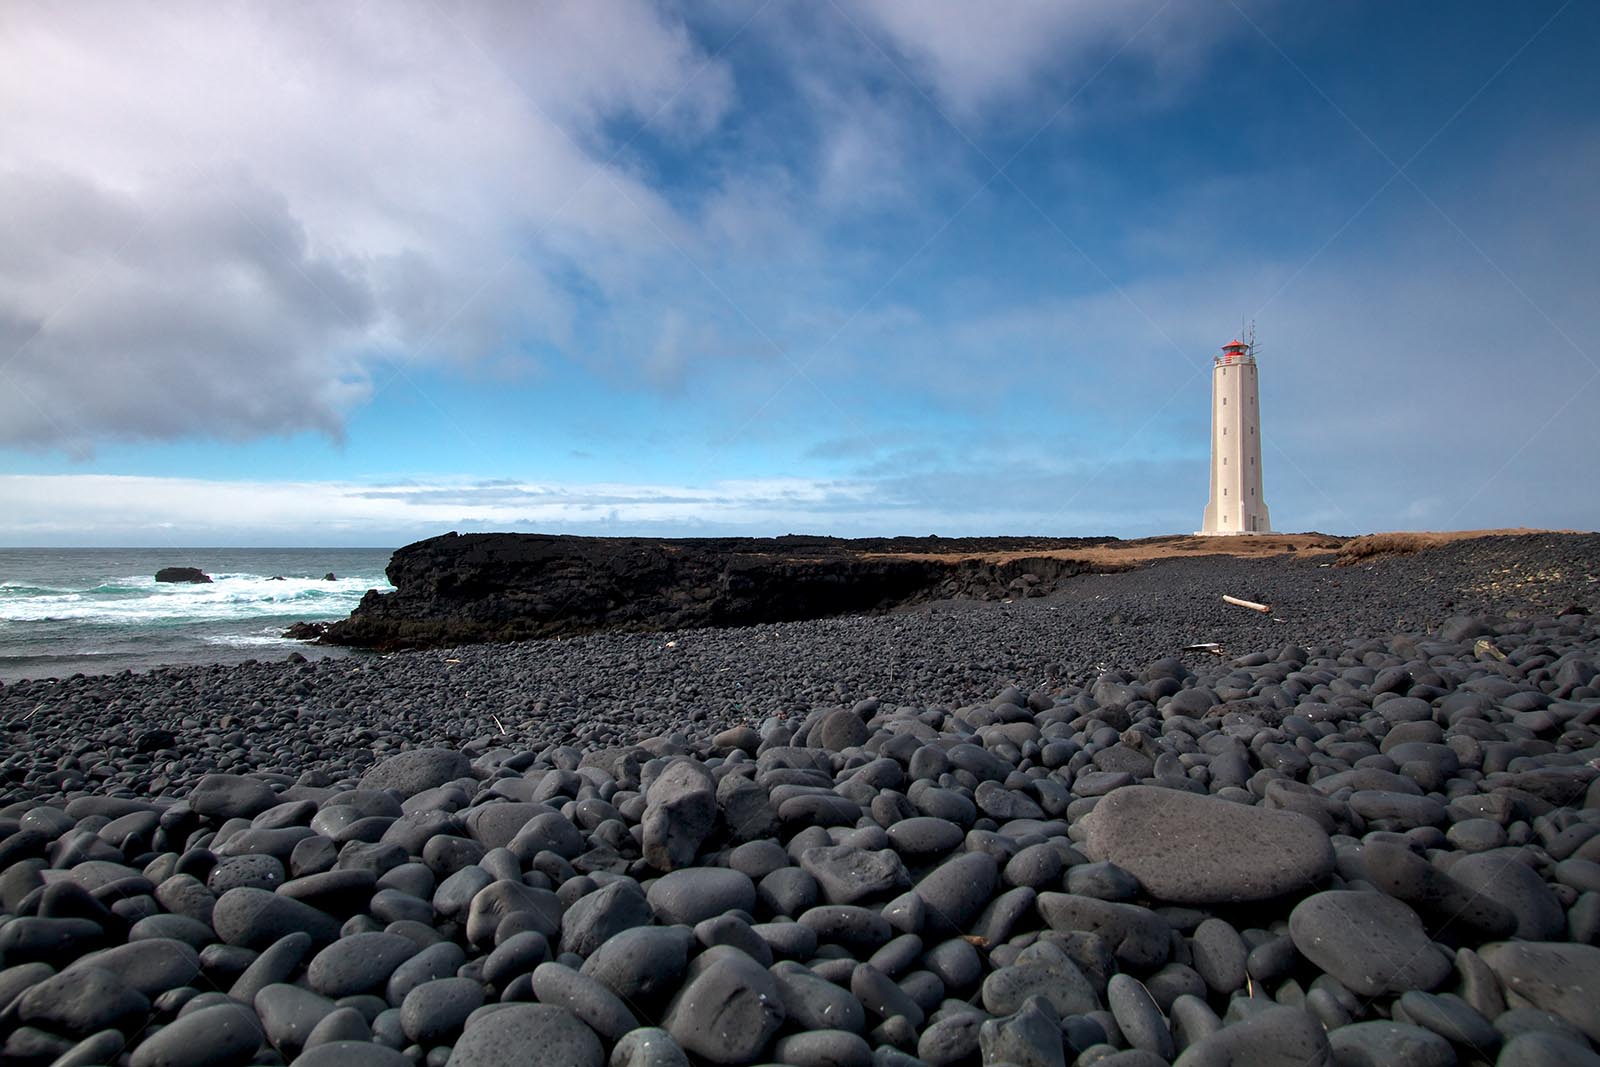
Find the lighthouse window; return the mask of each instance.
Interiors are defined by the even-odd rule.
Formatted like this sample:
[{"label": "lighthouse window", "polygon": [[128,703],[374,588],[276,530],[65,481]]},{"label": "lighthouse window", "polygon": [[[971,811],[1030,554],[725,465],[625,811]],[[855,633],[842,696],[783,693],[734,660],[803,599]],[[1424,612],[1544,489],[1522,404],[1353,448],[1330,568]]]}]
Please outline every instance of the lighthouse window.
[{"label": "lighthouse window", "polygon": [[1222,431],[1222,435],[1225,436],[1227,435],[1227,428],[1223,426]]},{"label": "lighthouse window", "polygon": [[1225,498],[1228,494],[1228,491],[1225,487],[1222,491],[1222,494]]},{"label": "lighthouse window", "polygon": [[1228,459],[1227,461],[1227,457],[1223,457],[1222,460],[1222,465],[1227,465]]},{"label": "lighthouse window", "polygon": [[1221,401],[1222,405],[1223,406],[1227,406],[1227,398],[1223,397]]}]

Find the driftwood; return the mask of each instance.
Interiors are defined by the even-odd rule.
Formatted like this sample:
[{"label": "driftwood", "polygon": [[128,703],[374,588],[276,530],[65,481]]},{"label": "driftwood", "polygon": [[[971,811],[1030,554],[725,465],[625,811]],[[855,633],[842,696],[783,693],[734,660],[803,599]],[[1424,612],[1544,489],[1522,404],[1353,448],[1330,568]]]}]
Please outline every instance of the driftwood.
[{"label": "driftwood", "polygon": [[1271,609],[1270,605],[1260,603],[1242,599],[1227,595],[1223,595],[1222,600],[1227,603],[1259,612],[1265,614],[1270,613]]}]

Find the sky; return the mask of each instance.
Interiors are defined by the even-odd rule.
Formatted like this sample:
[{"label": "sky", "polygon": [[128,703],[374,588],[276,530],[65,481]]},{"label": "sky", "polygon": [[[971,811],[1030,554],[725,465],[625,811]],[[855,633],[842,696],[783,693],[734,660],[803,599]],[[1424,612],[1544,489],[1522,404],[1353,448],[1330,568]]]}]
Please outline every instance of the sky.
[{"label": "sky", "polygon": [[1153,535],[1196,530],[1206,503],[1211,355],[1252,321],[1259,343],[1265,496],[1280,531],[1600,526],[1600,256],[1600,7],[1576,2],[1284,3],[1261,0],[808,0],[67,4],[15,0],[0,7],[0,545],[397,545],[453,529],[661,535]]}]

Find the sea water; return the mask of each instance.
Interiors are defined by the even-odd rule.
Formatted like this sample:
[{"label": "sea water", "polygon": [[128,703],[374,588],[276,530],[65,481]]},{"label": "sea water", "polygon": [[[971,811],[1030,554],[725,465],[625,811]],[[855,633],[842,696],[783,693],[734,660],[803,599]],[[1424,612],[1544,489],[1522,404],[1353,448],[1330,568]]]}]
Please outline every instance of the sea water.
[{"label": "sea water", "polygon": [[[280,636],[294,622],[345,618],[369,589],[391,590],[384,573],[392,549],[20,549],[0,549],[0,681],[150,669],[158,666],[280,659],[297,650],[308,656],[342,655],[342,650],[312,646]],[[156,583],[154,577],[159,568],[196,566],[214,579],[210,584]]]}]

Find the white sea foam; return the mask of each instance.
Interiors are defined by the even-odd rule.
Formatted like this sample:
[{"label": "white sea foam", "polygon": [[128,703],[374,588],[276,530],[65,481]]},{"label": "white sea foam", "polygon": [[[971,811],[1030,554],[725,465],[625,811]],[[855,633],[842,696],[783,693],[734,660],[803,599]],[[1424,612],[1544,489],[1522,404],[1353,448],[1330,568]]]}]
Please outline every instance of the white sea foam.
[{"label": "white sea foam", "polygon": [[388,583],[357,576],[328,581],[316,578],[288,577],[278,580],[263,575],[216,573],[211,584],[156,583],[150,576],[127,576],[81,591],[46,591],[38,587],[14,586],[0,587],[0,621],[15,622],[72,621],[114,624],[150,624],[216,621],[287,615],[307,619],[340,617],[349,613],[369,588],[389,589]]}]

